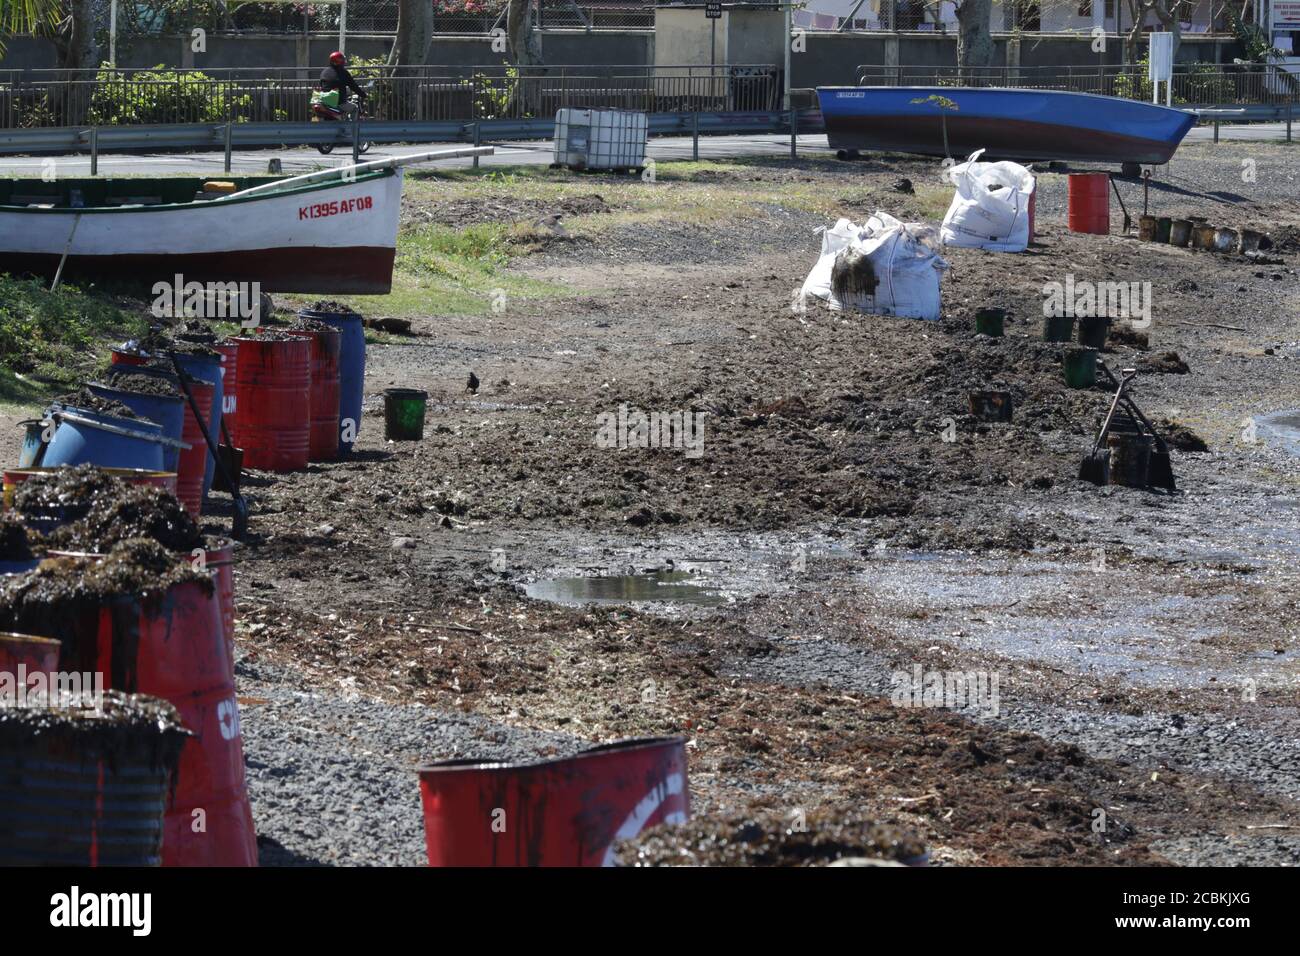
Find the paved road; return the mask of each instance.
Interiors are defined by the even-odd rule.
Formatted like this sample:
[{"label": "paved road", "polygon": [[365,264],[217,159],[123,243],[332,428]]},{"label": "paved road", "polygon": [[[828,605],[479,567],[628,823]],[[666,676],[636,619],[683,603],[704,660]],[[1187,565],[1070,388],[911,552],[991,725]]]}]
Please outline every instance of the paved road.
[{"label": "paved road", "polygon": [[[140,175],[185,174],[206,175],[223,171],[223,154],[216,152],[137,155],[101,154],[98,162],[101,175],[117,173]],[[327,158],[312,149],[297,148],[286,150],[260,150],[236,152],[233,158],[233,172],[249,174],[264,173],[271,158],[280,157],[285,172],[302,172],[350,162],[350,151],[340,149]],[[764,135],[701,137],[700,158],[709,159],[754,156],[784,156],[789,154],[789,136]],[[539,165],[551,162],[551,142],[515,142],[498,146],[496,154],[481,161],[490,165]],[[1221,126],[1220,139],[1250,141],[1285,139],[1285,123]],[[689,159],[692,155],[691,137],[661,137],[650,140],[648,154],[655,160]],[[0,175],[39,175],[44,159],[39,157],[0,157]],[[58,158],[60,176],[89,175],[89,157],[83,155]],[[438,144],[411,146],[376,147],[365,158],[370,159],[415,153],[438,148]],[[799,136],[799,151],[809,155],[828,155],[825,135]],[[1188,133],[1185,142],[1210,142],[1214,136],[1211,127],[1198,127]],[[457,160],[446,165],[466,166],[469,160]]]}]

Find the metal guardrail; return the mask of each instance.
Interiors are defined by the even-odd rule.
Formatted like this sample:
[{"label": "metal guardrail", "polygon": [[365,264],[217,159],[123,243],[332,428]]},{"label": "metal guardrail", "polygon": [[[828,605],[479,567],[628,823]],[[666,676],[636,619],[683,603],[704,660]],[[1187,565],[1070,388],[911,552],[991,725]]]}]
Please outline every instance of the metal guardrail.
[{"label": "metal guardrail", "polygon": [[[231,154],[235,149],[332,144],[346,146],[354,142],[354,124],[297,122],[254,124],[198,124],[89,128],[57,128],[22,130],[0,130],[0,155],[92,152],[92,172],[99,152],[126,150],[226,149],[228,170]],[[363,121],[356,125],[355,137],[366,143],[433,143],[456,142],[482,143],[548,139],[554,136],[554,119],[503,119],[466,121]],[[820,110],[806,109],[793,111],[663,112],[648,115],[648,132],[652,135],[714,135],[771,133],[816,134],[824,131]]]},{"label": "metal guardrail", "polygon": [[[857,67],[857,84],[872,86],[962,86],[1044,89],[1089,93],[1150,101],[1153,95],[1145,66],[1125,65],[1016,67],[1003,66],[971,68],[864,64]],[[1195,103],[1234,104],[1264,104],[1288,100],[1300,100],[1300,78],[1271,65],[1176,64],[1171,90],[1176,105]]]}]

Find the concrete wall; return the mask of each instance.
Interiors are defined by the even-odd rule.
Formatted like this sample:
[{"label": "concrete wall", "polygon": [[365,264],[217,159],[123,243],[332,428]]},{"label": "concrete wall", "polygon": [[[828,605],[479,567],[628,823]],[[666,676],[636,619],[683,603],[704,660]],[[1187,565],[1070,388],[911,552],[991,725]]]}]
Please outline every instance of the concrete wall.
[{"label": "concrete wall", "polygon": [[[783,38],[784,26],[783,12],[770,10],[738,9],[727,13],[724,18],[728,40],[729,62],[739,64],[782,64],[784,56]],[[704,11],[696,11],[702,18]]]},{"label": "concrete wall", "polygon": [[658,66],[673,65],[706,65],[710,63],[712,36],[715,44],[714,54],[718,63],[728,63],[726,22],[731,14],[725,13],[712,30],[701,9],[677,9],[661,8],[656,11],[656,25],[653,63]]}]

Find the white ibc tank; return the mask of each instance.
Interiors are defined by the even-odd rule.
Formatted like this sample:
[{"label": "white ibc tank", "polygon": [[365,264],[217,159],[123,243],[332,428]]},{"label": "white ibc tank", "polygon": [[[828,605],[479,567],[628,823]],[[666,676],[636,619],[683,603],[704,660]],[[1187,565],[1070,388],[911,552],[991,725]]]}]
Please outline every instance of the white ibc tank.
[{"label": "white ibc tank", "polygon": [[647,129],[646,113],[611,110],[564,108],[557,111],[554,142],[554,164],[577,169],[639,170],[644,166]]}]

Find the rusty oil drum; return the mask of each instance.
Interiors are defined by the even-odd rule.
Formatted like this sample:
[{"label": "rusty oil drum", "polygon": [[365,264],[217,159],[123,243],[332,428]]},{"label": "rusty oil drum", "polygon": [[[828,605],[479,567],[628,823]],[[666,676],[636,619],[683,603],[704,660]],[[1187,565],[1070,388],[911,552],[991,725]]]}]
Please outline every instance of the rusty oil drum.
[{"label": "rusty oil drum", "polygon": [[167,808],[162,863],[166,866],[257,866],[256,840],[245,776],[237,699],[232,678],[233,669],[215,581],[212,589],[192,580],[173,585],[160,595],[125,596],[110,600],[78,623],[75,634],[64,636],[63,669],[85,672],[102,672],[107,687],[131,693],[144,693],[163,698],[175,706],[185,727],[194,735],[185,744]]},{"label": "rusty oil drum", "polygon": [[[223,385],[222,410],[222,419],[226,429],[233,438],[237,428],[237,396],[236,387],[237,377],[238,341],[232,339],[211,345],[213,349],[221,356],[221,368]],[[212,435],[214,442],[221,443],[221,435]]]},{"label": "rusty oil drum", "polygon": [[631,739],[595,747],[572,756],[525,764],[458,760],[435,763],[419,769],[428,859],[430,866],[600,866],[613,864],[614,844],[661,823],[684,823],[689,817],[689,795],[684,737]]},{"label": "rusty oil drum", "polygon": [[311,350],[309,460],[315,462],[335,460],[338,456],[340,421],[340,379],[341,333],[337,328],[324,329],[287,329],[286,334],[309,339],[312,343]]},{"label": "rusty oil drum", "polygon": [[26,668],[26,674],[42,673],[49,674],[58,670],[60,643],[55,640],[37,636],[7,632],[0,632],[0,674],[10,674],[17,675],[19,664]]},{"label": "rusty oil drum", "polygon": [[239,349],[236,367],[237,436],[234,440],[244,453],[244,467],[281,472],[304,469],[308,466],[310,429],[311,343],[305,339],[289,337],[284,339],[257,336],[237,338]]},{"label": "rusty oil drum", "polygon": [[[108,719],[79,719],[70,709],[32,706],[0,710],[0,866],[157,866],[161,861],[164,807],[185,737],[169,707],[165,721],[156,716],[124,727]],[[105,712],[111,712],[123,698],[110,691],[104,697]]]}]

